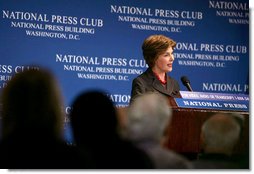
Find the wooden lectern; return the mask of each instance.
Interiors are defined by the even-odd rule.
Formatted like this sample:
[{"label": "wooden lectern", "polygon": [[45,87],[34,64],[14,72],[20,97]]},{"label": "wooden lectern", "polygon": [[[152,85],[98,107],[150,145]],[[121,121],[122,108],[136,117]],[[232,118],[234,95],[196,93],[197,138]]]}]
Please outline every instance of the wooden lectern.
[{"label": "wooden lectern", "polygon": [[[169,104],[173,111],[172,119],[165,131],[164,143],[163,145],[167,148],[172,150],[178,153],[189,155],[194,155],[194,159],[201,151],[200,142],[200,136],[202,124],[211,116],[216,113],[232,113],[241,114],[245,118],[242,129],[240,140],[237,145],[235,149],[235,154],[238,155],[245,154],[249,152],[249,112],[238,111],[230,110],[203,109],[191,108],[179,108],[176,103],[174,98],[169,98]],[[124,127],[126,120],[126,116],[127,108],[117,108],[118,113],[120,125]]]},{"label": "wooden lectern", "polygon": [[245,112],[217,110],[202,109],[184,108],[178,108],[177,104],[173,98],[169,98],[169,103],[172,107],[173,112],[173,116],[170,124],[167,128],[164,146],[170,149],[179,153],[193,154],[197,154],[201,152],[200,145],[200,137],[201,127],[205,120],[207,120],[212,114],[219,113],[235,113],[243,115],[245,119],[244,122],[240,140],[235,150],[235,154],[240,154],[248,152],[249,148],[249,113]]}]

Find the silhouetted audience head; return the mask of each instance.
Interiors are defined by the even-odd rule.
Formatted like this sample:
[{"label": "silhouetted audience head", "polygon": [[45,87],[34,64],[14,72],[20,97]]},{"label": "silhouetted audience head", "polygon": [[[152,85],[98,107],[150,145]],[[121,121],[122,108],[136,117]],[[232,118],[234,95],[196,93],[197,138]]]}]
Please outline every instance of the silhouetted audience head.
[{"label": "silhouetted audience head", "polygon": [[72,109],[70,114],[70,118],[71,124],[73,131],[74,139],[78,148],[89,152],[95,165],[95,168],[102,169],[142,169],[153,168],[152,163],[146,153],[140,150],[130,143],[130,142],[123,140],[118,131],[118,122],[117,113],[113,103],[110,99],[103,91],[88,91],[80,94],[74,101],[72,105]]},{"label": "silhouetted audience head", "polygon": [[235,146],[239,139],[241,128],[239,124],[233,116],[228,114],[215,114],[206,121],[202,126],[201,133],[202,147],[205,153],[218,153],[227,155],[231,155]]},{"label": "silhouetted audience head", "polygon": [[90,163],[83,156],[81,157],[76,149],[67,145],[63,138],[63,119],[61,94],[56,81],[49,70],[39,67],[39,69],[31,69],[15,74],[13,78],[8,82],[7,86],[3,89],[2,100],[3,107],[2,110],[2,117],[3,137],[0,143],[0,168],[19,169],[61,169],[86,168]]},{"label": "silhouetted audience head", "polygon": [[127,136],[133,141],[153,140],[154,141],[159,142],[163,136],[164,131],[167,125],[170,123],[172,115],[172,111],[170,107],[169,106],[167,99],[163,96],[159,94],[155,93],[149,93],[139,97],[138,97],[136,101],[132,104],[130,106],[128,110],[127,119]]},{"label": "silhouetted audience head", "polygon": [[23,72],[15,74],[13,78],[9,81],[7,86],[3,89],[2,100],[2,115],[3,133],[3,137],[18,134],[22,134],[22,136],[38,135],[39,136],[43,134],[48,136],[52,135],[56,137],[60,137],[62,132],[63,116],[61,112],[62,101],[59,89],[57,85],[56,81],[53,76],[48,70],[40,68],[41,69],[34,69],[24,70]]},{"label": "silhouetted audience head", "polygon": [[71,125],[73,129],[74,138],[77,144],[84,143],[87,145],[91,143],[95,144],[99,141],[113,139],[117,137],[118,126],[118,122],[115,108],[112,101],[109,98],[104,92],[95,90],[93,91],[87,91],[79,95],[75,100],[72,105],[72,110],[70,114]]},{"label": "silhouetted audience head", "polygon": [[235,115],[223,113],[219,113],[213,115],[203,123],[201,130],[201,149],[204,151],[199,156],[197,160],[193,161],[194,168],[201,169],[237,169],[246,168],[248,165],[248,161],[245,156],[239,157],[234,156],[234,148],[239,140],[241,129],[241,120],[238,120],[242,117],[236,117]]},{"label": "silhouetted audience head", "polygon": [[168,101],[166,97],[158,93],[147,93],[138,97],[130,106],[127,115],[127,123],[123,135],[136,144],[139,148],[144,150],[149,155],[157,169],[183,169],[192,168],[191,164],[188,160],[176,153],[169,149],[164,148],[161,143],[167,126],[170,124],[172,116],[172,111],[169,105]]}]

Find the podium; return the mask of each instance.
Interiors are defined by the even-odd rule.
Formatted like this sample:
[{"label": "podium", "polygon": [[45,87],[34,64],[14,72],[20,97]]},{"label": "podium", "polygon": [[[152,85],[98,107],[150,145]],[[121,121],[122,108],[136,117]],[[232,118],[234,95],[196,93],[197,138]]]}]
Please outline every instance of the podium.
[{"label": "podium", "polygon": [[202,124],[211,116],[216,113],[230,113],[241,114],[244,118],[242,130],[239,141],[235,149],[235,154],[240,154],[247,153],[249,149],[249,111],[226,110],[206,109],[200,108],[180,108],[177,104],[174,98],[169,98],[169,104],[171,105],[173,112],[173,116],[171,122],[166,130],[166,136],[164,142],[164,146],[176,152],[186,154],[197,154],[201,152],[200,141],[200,136]]},{"label": "podium", "polygon": [[[216,113],[230,113],[241,114],[244,118],[241,135],[240,134],[240,139],[235,149],[235,154],[244,154],[248,153],[249,147],[249,112],[247,111],[233,110],[235,109],[228,110],[200,108],[182,108],[177,105],[175,98],[168,98],[169,104],[172,109],[173,113],[172,118],[170,123],[165,130],[165,134],[163,146],[174,151],[178,153],[185,154],[197,154],[201,152],[200,141],[200,136],[202,124],[211,116]],[[127,108],[118,108],[118,112],[120,127],[124,127],[126,120],[126,116]]]}]

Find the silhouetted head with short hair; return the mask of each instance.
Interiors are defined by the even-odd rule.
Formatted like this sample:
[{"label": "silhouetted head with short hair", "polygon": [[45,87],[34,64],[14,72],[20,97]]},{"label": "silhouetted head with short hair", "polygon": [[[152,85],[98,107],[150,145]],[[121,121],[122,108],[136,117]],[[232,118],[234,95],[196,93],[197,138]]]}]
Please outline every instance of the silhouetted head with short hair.
[{"label": "silhouetted head with short hair", "polygon": [[239,124],[234,116],[229,114],[215,114],[207,120],[205,122],[202,126],[201,132],[202,148],[204,149],[205,153],[218,153],[227,155],[231,155],[233,151],[234,147],[237,143],[239,139],[241,128],[240,124]]},{"label": "silhouetted head with short hair", "polygon": [[130,139],[135,142],[142,141],[153,141],[159,143],[163,136],[166,127],[171,121],[172,115],[172,111],[168,104],[167,98],[158,93],[147,93],[144,95],[140,96],[132,103],[128,109],[127,118],[127,122],[126,129],[124,133]]},{"label": "silhouetted head with short hair", "polygon": [[116,110],[112,101],[104,92],[95,90],[81,93],[74,101],[72,106],[72,110],[70,116],[71,125],[73,130],[74,140],[78,148],[89,152],[93,158],[96,168],[101,169],[134,169],[141,168],[145,169],[154,167],[150,159],[147,154],[136,147],[131,143],[127,141],[123,140],[118,132],[118,120]]},{"label": "silhouetted head with short hair", "polygon": [[107,143],[114,139],[118,136],[117,130],[118,126],[118,122],[115,108],[112,101],[110,99],[104,92],[100,91],[88,91],[80,94],[75,100],[72,105],[72,110],[70,115],[71,125],[73,130],[74,138],[77,144],[84,144],[88,145],[90,143],[94,144],[98,143],[98,141],[102,142],[104,139]]}]

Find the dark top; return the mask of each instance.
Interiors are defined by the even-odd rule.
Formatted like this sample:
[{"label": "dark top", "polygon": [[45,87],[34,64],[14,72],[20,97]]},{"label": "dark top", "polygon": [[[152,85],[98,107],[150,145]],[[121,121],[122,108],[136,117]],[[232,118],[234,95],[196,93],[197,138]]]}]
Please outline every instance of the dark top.
[{"label": "dark top", "polygon": [[0,168],[11,169],[81,169],[92,168],[92,164],[90,164],[90,159],[86,158],[79,153],[78,149],[73,146],[66,145],[64,141],[49,137],[43,137],[35,134],[34,137],[25,137],[21,135],[14,136],[3,139],[0,143]]},{"label": "dark top", "polygon": [[180,88],[178,82],[174,79],[170,77],[167,74],[167,80],[166,87],[164,87],[161,83],[156,77],[153,72],[151,68],[148,68],[145,72],[141,74],[133,80],[132,84],[131,99],[130,103],[138,96],[148,92],[157,92],[162,94],[168,97],[179,98],[181,98],[180,92],[179,94]]},{"label": "dark top", "polygon": [[81,149],[87,149],[90,153],[92,159],[91,159],[95,166],[94,169],[154,169],[154,165],[153,162],[146,152],[138,148],[133,144],[131,142],[119,139],[117,140],[112,140],[106,141],[108,142],[103,141],[99,144],[94,145],[93,147],[89,146],[80,146]]},{"label": "dark top", "polygon": [[221,154],[202,154],[202,156],[200,156],[198,160],[192,162],[194,169],[246,169],[248,168],[246,164],[240,161],[243,159],[239,159],[233,156],[229,156]]}]

